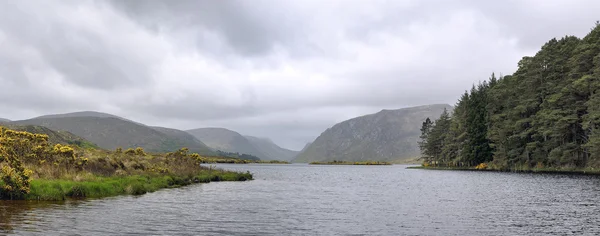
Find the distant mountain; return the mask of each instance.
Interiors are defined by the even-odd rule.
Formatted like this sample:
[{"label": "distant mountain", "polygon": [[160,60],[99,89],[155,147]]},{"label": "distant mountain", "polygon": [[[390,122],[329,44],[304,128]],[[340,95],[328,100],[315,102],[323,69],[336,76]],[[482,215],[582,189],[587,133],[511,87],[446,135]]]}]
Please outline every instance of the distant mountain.
[{"label": "distant mountain", "polygon": [[192,135],[184,131],[170,128],[158,127],[150,127],[166,135],[171,138],[173,142],[171,146],[183,147],[187,147],[191,153],[213,154],[214,152],[205,144],[201,141],[196,138]]},{"label": "distant mountain", "polygon": [[77,112],[61,114],[57,114],[45,115],[33,118],[34,119],[40,119],[57,118],[78,117],[88,117],[109,118],[117,118],[125,120],[124,118],[114,115],[106,113],[91,111],[80,111],[82,112]]},{"label": "distant mountain", "polygon": [[12,122],[10,120],[2,118],[0,118],[0,123],[5,123]]},{"label": "distant mountain", "polygon": [[98,147],[91,142],[73,134],[69,132],[65,131],[55,131],[48,128],[42,126],[28,125],[18,125],[8,124],[4,127],[14,130],[20,131],[24,131],[37,134],[44,134],[48,135],[49,139],[48,141],[52,144],[71,144],[76,145],[82,147]]},{"label": "distant mountain", "polygon": [[393,110],[383,110],[377,113],[354,118],[337,124],[323,132],[320,136],[292,161],[297,162],[326,161],[340,160],[351,161],[373,160],[378,161],[391,161],[412,158],[418,156],[420,152],[417,143],[419,139],[421,124],[426,118],[437,119],[444,109],[452,110],[452,106],[445,104],[437,104]]},{"label": "distant mountain", "polygon": [[252,145],[253,145],[261,152],[265,155],[264,160],[276,160],[291,161],[299,152],[283,148],[277,145],[270,139],[262,138],[251,136],[243,136],[249,140]]},{"label": "distant mountain", "polygon": [[77,113],[43,116],[27,120],[17,121],[11,122],[11,124],[24,125],[32,125],[43,126],[53,130],[67,131],[92,142],[105,149],[114,149],[118,147],[127,148],[141,147],[150,152],[167,152],[176,150],[183,147],[186,147],[201,154],[215,154],[205,144],[181,131],[158,127],[151,127],[116,116],[104,113],[92,112],[77,112]]},{"label": "distant mountain", "polygon": [[222,128],[201,128],[197,129],[189,130],[185,131],[202,141],[211,148],[222,151],[229,152],[234,152],[253,155],[265,160],[269,159],[267,155],[254,146],[248,139],[237,132]]}]

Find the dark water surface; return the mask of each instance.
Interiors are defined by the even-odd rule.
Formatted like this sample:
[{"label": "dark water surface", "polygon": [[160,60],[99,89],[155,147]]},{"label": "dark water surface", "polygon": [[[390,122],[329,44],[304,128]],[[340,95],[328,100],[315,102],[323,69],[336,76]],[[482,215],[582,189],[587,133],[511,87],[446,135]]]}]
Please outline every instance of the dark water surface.
[{"label": "dark water surface", "polygon": [[377,235],[600,235],[600,177],[588,176],[452,171],[412,170],[399,165],[389,166],[315,166],[295,165],[222,165],[222,168],[254,172],[256,180],[248,182],[226,182],[195,185],[177,189],[167,189],[137,197],[126,196],[84,201],[70,201],[63,203],[43,203],[0,201],[0,233],[54,235],[128,235]]}]

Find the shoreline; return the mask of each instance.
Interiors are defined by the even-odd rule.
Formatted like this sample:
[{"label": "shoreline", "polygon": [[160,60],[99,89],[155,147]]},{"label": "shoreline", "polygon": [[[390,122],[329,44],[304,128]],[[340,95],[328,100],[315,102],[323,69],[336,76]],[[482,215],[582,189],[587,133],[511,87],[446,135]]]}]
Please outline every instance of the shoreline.
[{"label": "shoreline", "polygon": [[379,161],[374,161],[354,162],[338,161],[335,161],[331,162],[311,162],[307,164],[312,165],[392,165],[392,163]]},{"label": "shoreline", "polygon": [[36,201],[63,201],[69,199],[91,199],[125,195],[139,195],[164,189],[181,187],[199,183],[205,183],[227,181],[245,181],[253,179],[252,173],[248,173],[220,170],[205,170],[192,175],[182,176],[174,175],[148,174],[106,177],[96,176],[88,176],[79,181],[67,179],[34,179],[31,183],[31,191],[25,195],[23,199],[16,199],[11,201],[31,200]]},{"label": "shoreline", "polygon": [[418,166],[410,166],[405,169],[415,169],[436,170],[459,171],[477,171],[496,172],[519,173],[528,173],[551,174],[558,174],[581,175],[593,175],[600,176],[600,169],[569,169],[547,168],[520,169],[510,169],[506,170],[494,169],[477,169],[474,167],[434,167],[428,166],[430,167]]}]

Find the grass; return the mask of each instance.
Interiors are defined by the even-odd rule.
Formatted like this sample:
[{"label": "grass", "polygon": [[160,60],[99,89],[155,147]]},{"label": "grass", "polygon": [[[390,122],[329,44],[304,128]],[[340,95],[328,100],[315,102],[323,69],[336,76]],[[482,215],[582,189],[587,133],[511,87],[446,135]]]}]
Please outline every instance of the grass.
[{"label": "grass", "polygon": [[266,164],[290,164],[290,162],[277,160],[252,160],[242,159],[230,157],[203,157],[200,159],[201,163],[208,164],[247,164],[251,163]]},{"label": "grass", "polygon": [[268,161],[266,160],[263,160],[259,161],[255,161],[251,163],[264,164],[291,164],[290,162],[277,160],[272,160]]},{"label": "grass", "polygon": [[311,162],[308,164],[315,165],[390,165],[392,164],[388,162],[376,161],[365,161],[359,162],[339,161],[332,161],[330,162]]},{"label": "grass", "polygon": [[574,168],[570,167],[556,168],[552,168],[548,167],[540,168],[535,167],[533,168],[524,168],[502,169],[489,168],[483,169],[477,169],[474,167],[460,167],[438,166],[411,166],[406,169],[417,169],[440,170],[444,170],[467,171],[482,171],[505,172],[528,173],[535,173],[558,174],[571,174],[594,175],[600,175],[600,169],[594,168]]},{"label": "grass", "polygon": [[117,176],[110,177],[88,176],[81,180],[55,179],[34,179],[31,183],[30,192],[25,195],[25,199],[30,200],[58,201],[70,198],[96,198],[123,195],[139,195],[156,191],[160,189],[184,186],[195,183],[207,183],[215,181],[243,181],[253,179],[252,174],[219,170],[207,170],[199,172],[195,175],[182,176],[172,175],[137,175],[117,177]]},{"label": "grass", "polygon": [[393,160],[390,162],[393,164],[421,164],[422,162],[419,157],[414,157],[410,158],[405,158]]}]

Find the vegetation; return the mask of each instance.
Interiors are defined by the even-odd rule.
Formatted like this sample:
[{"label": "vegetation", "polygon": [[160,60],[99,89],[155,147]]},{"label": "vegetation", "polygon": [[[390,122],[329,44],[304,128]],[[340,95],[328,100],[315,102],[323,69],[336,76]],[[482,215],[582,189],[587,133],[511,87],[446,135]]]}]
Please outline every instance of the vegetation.
[{"label": "vegetation", "polygon": [[311,162],[308,164],[315,165],[390,165],[392,164],[388,162],[378,161],[365,161],[357,162],[341,161],[333,160],[335,161],[327,162]]},{"label": "vegetation", "polygon": [[262,161],[263,160],[255,162],[253,163],[266,164],[291,164],[291,163],[287,161],[276,160]]},{"label": "vegetation", "polygon": [[445,112],[434,122],[428,119],[422,124],[420,145],[424,166],[468,168],[500,170],[595,170],[600,167],[600,25],[597,23],[590,33],[582,39],[571,36],[548,41],[534,57],[525,57],[519,62],[517,71],[511,75],[496,77],[493,73],[490,79],[472,87],[470,91],[464,93],[456,105],[453,114]]},{"label": "vegetation", "polygon": [[274,160],[251,160],[243,159],[232,157],[225,157],[219,156],[217,157],[200,157],[199,159],[201,163],[205,163],[210,164],[208,163],[221,164],[247,164],[251,163],[264,164],[290,164],[290,163],[286,161]]},{"label": "vegetation", "polygon": [[97,197],[121,194],[141,194],[166,187],[179,186],[200,182],[219,181],[240,181],[252,179],[252,174],[218,170],[200,165],[208,160],[196,153],[190,154],[187,148],[183,148],[177,151],[165,154],[148,154],[141,148],[123,150],[118,147],[114,152],[90,148],[85,148],[64,144],[50,144],[48,135],[13,130],[0,127],[0,199],[20,199],[61,200],[67,197]]}]

